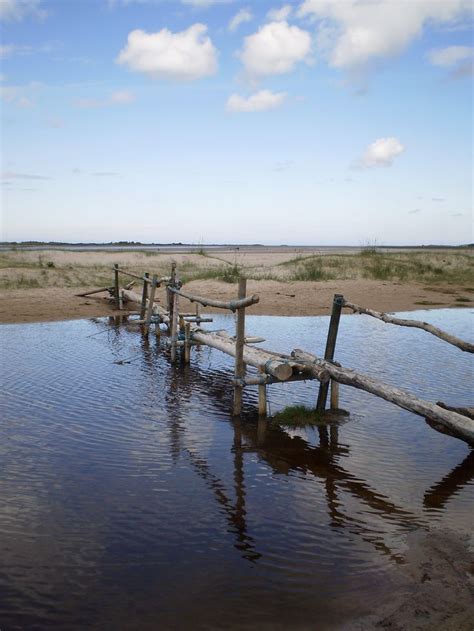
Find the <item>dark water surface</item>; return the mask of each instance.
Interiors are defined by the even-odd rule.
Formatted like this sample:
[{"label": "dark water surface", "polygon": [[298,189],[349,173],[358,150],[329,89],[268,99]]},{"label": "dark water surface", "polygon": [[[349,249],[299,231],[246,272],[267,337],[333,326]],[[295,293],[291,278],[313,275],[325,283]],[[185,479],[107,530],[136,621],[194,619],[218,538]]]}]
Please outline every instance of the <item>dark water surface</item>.
[{"label": "dark water surface", "polygon": [[[2,406],[0,429],[0,629],[224,629],[323,629],[368,612],[378,597],[388,589],[406,550],[404,537],[408,531],[440,526],[471,533],[474,498],[474,454],[465,443],[433,431],[422,419],[362,392],[341,386],[341,406],[351,412],[347,420],[324,429],[283,430],[255,420],[251,412],[256,400],[255,388],[246,389],[246,417],[236,422],[230,418],[232,359],[208,348],[193,350],[191,367],[171,366],[167,352],[151,335],[147,343],[135,329],[100,320],[0,326]],[[341,363],[410,390],[427,399],[457,405],[472,405],[472,357],[424,332],[396,327],[362,316],[342,316],[336,356]],[[328,318],[247,317],[247,332],[267,337],[266,348],[287,352],[296,347],[322,354]],[[473,338],[473,311],[467,309],[410,313],[467,339]],[[316,382],[270,386],[269,401],[272,412],[294,403],[313,404],[317,393]],[[210,327],[233,329],[233,317],[218,317]],[[132,361],[122,366],[113,362],[123,359]]]}]

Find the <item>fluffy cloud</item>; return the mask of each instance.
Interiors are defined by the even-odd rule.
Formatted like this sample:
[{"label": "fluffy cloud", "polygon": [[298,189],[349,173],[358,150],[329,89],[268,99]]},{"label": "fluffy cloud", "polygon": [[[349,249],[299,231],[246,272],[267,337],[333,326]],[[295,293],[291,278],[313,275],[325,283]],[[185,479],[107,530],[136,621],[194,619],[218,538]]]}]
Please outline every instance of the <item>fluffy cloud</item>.
[{"label": "fluffy cloud", "polygon": [[117,105],[122,105],[129,104],[135,101],[135,96],[132,92],[125,90],[121,91],[115,91],[108,97],[104,99],[81,99],[75,102],[76,106],[85,109],[89,109],[105,107]]},{"label": "fluffy cloud", "polygon": [[448,76],[452,79],[461,79],[465,77],[471,77],[474,73],[474,48],[467,46],[451,46],[443,48],[433,49],[426,55],[432,65],[440,67],[449,70]]},{"label": "fluffy cloud", "polygon": [[32,16],[38,19],[44,19],[47,15],[47,11],[40,8],[40,4],[41,0],[0,0],[0,19],[8,21],[20,21],[29,16]]},{"label": "fluffy cloud", "polygon": [[228,28],[232,33],[243,23],[251,21],[253,17],[253,15],[249,9],[243,8],[231,19],[229,23]]},{"label": "fluffy cloud", "polygon": [[260,112],[277,108],[283,103],[286,97],[286,92],[274,93],[268,90],[261,90],[246,98],[234,93],[229,97],[226,108],[230,112]]},{"label": "fluffy cloud", "polygon": [[296,26],[291,26],[285,21],[268,23],[263,26],[255,33],[245,38],[243,48],[238,55],[243,63],[249,75],[256,77],[290,72],[298,62],[308,60],[311,49],[311,37],[309,33]]},{"label": "fluffy cloud", "polygon": [[364,154],[358,164],[358,166],[364,167],[387,166],[392,166],[393,160],[403,152],[405,148],[397,138],[392,137],[378,139],[368,146]]},{"label": "fluffy cloud", "polygon": [[473,58],[474,50],[472,47],[464,46],[452,46],[443,48],[431,50],[428,54],[428,58],[433,65],[443,67],[451,67],[459,63]]},{"label": "fluffy cloud", "polygon": [[425,25],[430,22],[439,24],[448,23],[462,16],[470,7],[470,0],[411,0],[407,1],[393,0],[376,0],[369,2],[354,0],[337,1],[329,0],[304,0],[298,12],[301,17],[309,16],[318,21],[319,44],[326,52],[330,65],[340,68],[354,68],[362,66],[375,59],[399,54],[410,42],[421,34]]},{"label": "fluffy cloud", "polygon": [[217,52],[210,39],[207,35],[207,26],[197,23],[182,32],[174,33],[165,28],[155,33],[147,33],[141,30],[134,30],[128,36],[127,44],[117,57],[117,62],[136,72],[141,72],[154,79],[169,79],[183,81],[190,81],[214,74],[217,70]]},{"label": "fluffy cloud", "polygon": [[284,4],[281,8],[268,11],[267,16],[270,21],[285,21],[289,17],[292,12],[292,6],[288,4]]}]

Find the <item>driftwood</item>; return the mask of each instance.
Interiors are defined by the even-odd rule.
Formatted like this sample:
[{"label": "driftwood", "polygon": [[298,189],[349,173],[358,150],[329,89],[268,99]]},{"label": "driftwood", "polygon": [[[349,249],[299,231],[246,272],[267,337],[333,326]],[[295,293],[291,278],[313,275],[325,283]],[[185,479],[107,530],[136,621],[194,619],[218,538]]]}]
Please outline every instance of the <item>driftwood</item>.
[{"label": "driftwood", "polygon": [[474,353],[474,344],[472,344],[445,332],[442,330],[426,322],[414,320],[397,318],[382,312],[378,312],[349,302],[344,299],[343,306],[353,311],[353,312],[370,316],[391,324],[422,329],[451,344],[467,352]]},{"label": "driftwood", "polygon": [[460,438],[474,445],[474,424],[473,420],[456,412],[445,409],[440,406],[418,398],[404,390],[391,386],[367,376],[346,368],[340,367],[296,348],[291,355],[297,360],[307,361],[326,369],[332,379],[340,383],[366,391],[390,402],[402,408],[424,417],[432,419]]},{"label": "driftwood", "polygon": [[106,288],[102,288],[75,295],[77,297],[86,297],[94,294],[106,292],[113,293],[114,289],[113,287],[104,287]]},{"label": "driftwood", "polygon": [[205,307],[209,306],[217,308],[230,310],[234,312],[238,309],[250,306],[259,302],[259,296],[257,295],[250,296],[242,299],[226,302],[189,294],[172,287],[168,287],[169,291],[185,298],[192,302],[196,302]]},{"label": "driftwood", "polygon": [[[292,377],[294,373],[298,374],[302,372],[306,372],[306,379],[317,378],[323,381],[327,381],[328,375],[324,368],[318,366],[314,367],[314,371],[308,370],[305,362],[300,362],[296,360],[261,349],[244,344],[243,355],[244,363],[262,370],[266,374],[276,378],[279,381],[286,381]],[[202,331],[196,327],[192,329],[191,336],[193,341],[210,346],[235,358],[235,340],[228,335],[225,331],[215,332]]]}]

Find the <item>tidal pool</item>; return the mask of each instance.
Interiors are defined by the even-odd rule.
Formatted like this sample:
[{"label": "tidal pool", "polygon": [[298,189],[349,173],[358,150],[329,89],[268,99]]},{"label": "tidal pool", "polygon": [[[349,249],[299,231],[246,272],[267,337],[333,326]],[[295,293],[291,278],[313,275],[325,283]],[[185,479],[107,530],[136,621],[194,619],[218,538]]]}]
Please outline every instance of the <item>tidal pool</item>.
[{"label": "tidal pool", "polygon": [[[420,418],[361,391],[341,386],[341,406],[351,413],[345,421],[328,428],[286,430],[255,420],[256,388],[246,389],[243,419],[231,419],[232,359],[209,348],[193,349],[191,366],[171,365],[164,345],[110,319],[95,320],[0,326],[1,371],[0,480],[0,629],[127,629],[325,629],[367,613],[389,588],[398,565],[404,563],[406,533],[440,526],[471,535],[474,498],[474,452],[462,441],[437,433]],[[399,328],[362,316],[342,316],[336,356],[341,363],[432,400],[455,405],[472,405],[473,357],[419,330]],[[322,355],[329,318],[247,317],[247,332],[267,337],[266,348],[288,352],[297,347]],[[406,316],[429,321],[467,340],[473,337],[473,311],[460,309],[410,313]],[[268,396],[271,413],[295,403],[313,404],[317,395],[317,382],[271,385]],[[208,328],[234,328],[233,316],[218,316]]]}]

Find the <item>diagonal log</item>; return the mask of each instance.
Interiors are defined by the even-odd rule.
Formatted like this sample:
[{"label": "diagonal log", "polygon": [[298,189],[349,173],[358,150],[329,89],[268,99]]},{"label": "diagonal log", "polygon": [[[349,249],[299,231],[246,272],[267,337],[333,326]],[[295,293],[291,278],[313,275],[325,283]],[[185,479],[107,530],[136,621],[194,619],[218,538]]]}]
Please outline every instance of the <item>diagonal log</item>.
[{"label": "diagonal log", "polygon": [[369,392],[398,406],[421,416],[433,419],[448,429],[454,435],[474,445],[474,420],[450,410],[446,410],[438,405],[416,397],[408,392],[384,383],[362,374],[358,373],[351,369],[340,367],[322,359],[318,359],[315,355],[297,349],[292,352],[292,356],[297,360],[312,362],[316,366],[326,369],[332,379],[346,385]]},{"label": "diagonal log", "polygon": [[226,309],[230,310],[234,312],[238,309],[250,306],[259,302],[259,296],[257,295],[250,296],[242,299],[226,302],[212,299],[187,293],[172,287],[168,287],[169,291],[185,298],[192,302],[196,302],[206,307],[209,306],[217,308]]},{"label": "diagonal log", "polygon": [[414,320],[398,318],[387,314],[383,312],[379,312],[351,303],[344,299],[343,306],[357,313],[371,316],[384,322],[396,325],[422,329],[451,344],[467,352],[474,353],[474,344],[465,341],[452,335],[447,333],[440,329],[426,322]]}]

